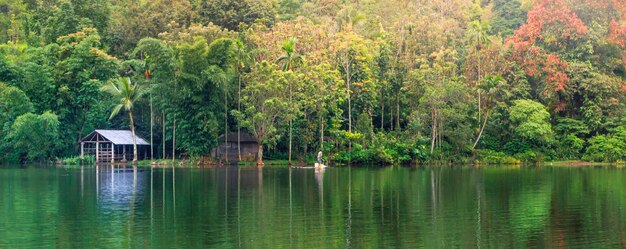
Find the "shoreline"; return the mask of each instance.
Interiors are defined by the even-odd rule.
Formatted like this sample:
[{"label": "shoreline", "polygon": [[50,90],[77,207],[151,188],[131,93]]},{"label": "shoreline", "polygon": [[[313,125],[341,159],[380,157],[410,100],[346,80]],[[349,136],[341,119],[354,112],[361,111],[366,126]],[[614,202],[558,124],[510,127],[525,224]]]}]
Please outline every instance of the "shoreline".
[{"label": "shoreline", "polygon": [[[526,166],[533,167],[531,166],[570,167],[624,167],[626,164],[622,163],[613,163],[591,162],[572,160],[568,161],[562,161],[546,162],[535,164],[483,164],[461,163],[457,164],[451,163],[442,164],[434,163],[424,163],[405,165],[360,165],[356,167],[392,167],[397,166],[404,167],[443,166],[452,166],[456,165],[461,166],[484,167],[513,166]],[[212,168],[232,166],[244,167],[247,168],[252,167],[256,168],[256,162],[250,162],[244,161],[226,165],[222,164],[198,164],[195,162],[187,160],[180,160],[174,161],[170,160],[162,161],[155,161],[155,164],[148,160],[146,161],[140,161],[135,165],[138,167],[172,167],[174,166],[182,168]],[[283,167],[309,165],[309,163],[296,162],[290,165],[287,160],[266,160],[264,167]],[[108,166],[112,165],[121,166],[132,166],[132,163],[128,162],[126,163],[116,162],[115,164],[107,163],[101,163],[100,166]],[[94,166],[95,164],[58,164],[56,165],[65,167],[70,166]],[[349,165],[343,164],[333,164],[333,167],[350,167]]]}]

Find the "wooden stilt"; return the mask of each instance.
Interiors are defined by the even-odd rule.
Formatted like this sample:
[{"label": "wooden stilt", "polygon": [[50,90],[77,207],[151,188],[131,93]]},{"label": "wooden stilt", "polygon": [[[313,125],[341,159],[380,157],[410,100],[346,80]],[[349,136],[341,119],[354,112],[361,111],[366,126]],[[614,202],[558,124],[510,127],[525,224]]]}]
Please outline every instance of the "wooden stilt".
[{"label": "wooden stilt", "polygon": [[111,163],[114,163],[115,161],[115,145],[113,144],[111,144]]},{"label": "wooden stilt", "polygon": [[95,162],[98,163],[99,161],[99,142],[96,142],[96,155]]},{"label": "wooden stilt", "polygon": [[81,143],[81,157],[80,155],[81,160],[84,160],[84,144],[86,143],[82,142]]}]

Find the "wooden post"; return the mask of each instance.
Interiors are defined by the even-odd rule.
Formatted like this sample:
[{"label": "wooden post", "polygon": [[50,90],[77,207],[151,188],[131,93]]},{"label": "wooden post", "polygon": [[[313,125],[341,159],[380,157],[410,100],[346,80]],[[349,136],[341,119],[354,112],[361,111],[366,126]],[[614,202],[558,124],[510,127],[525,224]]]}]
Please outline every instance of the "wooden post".
[{"label": "wooden post", "polygon": [[112,158],[111,159],[111,163],[114,163],[115,161],[115,144],[111,143],[111,154]]},{"label": "wooden post", "polygon": [[167,159],[166,158],[166,141],[165,134],[166,130],[165,125],[165,115],[163,111],[162,116],[162,140],[163,146],[162,150],[163,154],[163,160]]},{"label": "wooden post", "polygon": [[96,141],[96,156],[95,160],[96,164],[98,163],[99,159],[99,143],[100,142]]},{"label": "wooden post", "polygon": [[81,142],[81,157],[80,155],[81,160],[84,160],[84,142]]},{"label": "wooden post", "polygon": [[175,162],[175,149],[176,133],[176,120],[175,118],[173,122],[173,126],[172,145],[172,161]]},{"label": "wooden post", "polygon": [[127,161],[126,156],[126,145],[123,145],[123,161]]}]

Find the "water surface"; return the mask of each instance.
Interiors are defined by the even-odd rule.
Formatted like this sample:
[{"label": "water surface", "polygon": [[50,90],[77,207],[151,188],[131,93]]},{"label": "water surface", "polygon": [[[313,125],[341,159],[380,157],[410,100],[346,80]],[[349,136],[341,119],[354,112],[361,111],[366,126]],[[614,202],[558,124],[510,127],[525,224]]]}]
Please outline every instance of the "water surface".
[{"label": "water surface", "polygon": [[185,248],[452,248],[589,247],[612,248],[626,247],[626,170],[615,168],[576,168],[554,167],[529,168],[509,167],[474,168],[468,167],[440,168],[329,168],[324,170],[276,168],[160,169],[104,166],[81,168],[6,167],[0,167],[0,248],[26,248],[43,247],[66,248],[115,248],[124,247]]}]

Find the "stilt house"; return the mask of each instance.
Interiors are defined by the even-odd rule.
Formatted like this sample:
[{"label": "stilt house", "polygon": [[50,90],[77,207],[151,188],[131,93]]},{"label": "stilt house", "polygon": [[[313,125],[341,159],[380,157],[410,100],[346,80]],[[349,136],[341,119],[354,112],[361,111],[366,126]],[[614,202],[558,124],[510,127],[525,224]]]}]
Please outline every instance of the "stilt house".
[{"label": "stilt house", "polygon": [[[133,161],[133,141],[132,132],[129,130],[96,130],[81,139],[80,143],[81,149],[81,159],[86,155],[94,155],[97,162]],[[150,143],[137,135],[136,139],[138,154],[138,159],[141,160],[148,157]]]}]

